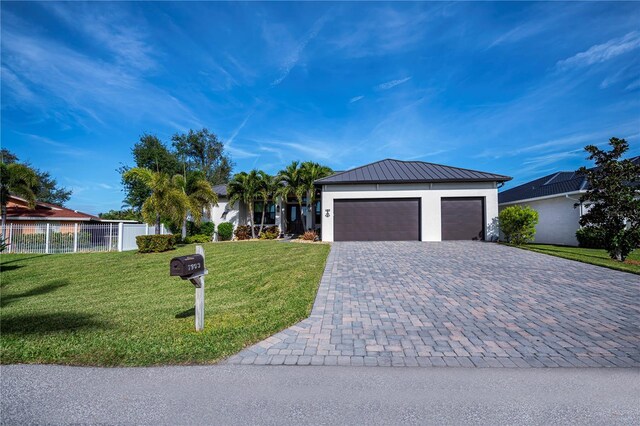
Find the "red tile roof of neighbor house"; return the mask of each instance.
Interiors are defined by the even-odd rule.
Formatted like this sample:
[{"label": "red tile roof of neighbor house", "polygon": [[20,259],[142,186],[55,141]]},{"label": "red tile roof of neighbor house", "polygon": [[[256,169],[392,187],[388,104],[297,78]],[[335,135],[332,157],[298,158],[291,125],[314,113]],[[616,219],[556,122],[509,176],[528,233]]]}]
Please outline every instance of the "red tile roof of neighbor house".
[{"label": "red tile roof of neighbor house", "polygon": [[48,203],[41,202],[37,202],[35,209],[28,208],[26,200],[15,196],[10,196],[7,205],[7,220],[50,220],[57,221],[61,220],[86,221],[100,221],[99,217],[85,213]]}]

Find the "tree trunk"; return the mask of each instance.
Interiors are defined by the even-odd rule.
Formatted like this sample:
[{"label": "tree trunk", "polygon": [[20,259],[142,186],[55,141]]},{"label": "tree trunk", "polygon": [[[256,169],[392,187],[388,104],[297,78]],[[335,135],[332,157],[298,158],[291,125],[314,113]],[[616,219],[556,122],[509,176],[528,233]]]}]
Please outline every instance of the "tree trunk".
[{"label": "tree trunk", "polygon": [[5,204],[4,203],[1,207],[1,238],[4,240],[6,233],[6,220],[7,208]]},{"label": "tree trunk", "polygon": [[251,235],[254,240],[256,238],[255,234],[254,225],[254,220],[253,215],[254,217],[254,211],[253,202],[251,202],[249,206],[250,218]]},{"label": "tree trunk", "polygon": [[161,231],[161,219],[160,214],[157,214],[156,217],[155,235],[160,235]]},{"label": "tree trunk", "polygon": [[264,222],[265,218],[265,214],[267,205],[267,201],[265,199],[263,202],[263,209],[261,217],[261,221],[258,234],[259,236],[262,234],[263,230]]},{"label": "tree trunk", "polygon": [[187,220],[186,216],[183,218],[181,235],[183,240],[187,237]]},{"label": "tree trunk", "polygon": [[299,206],[299,213],[301,224],[302,222],[303,233],[306,232],[306,220],[301,201],[300,200],[298,204]]}]

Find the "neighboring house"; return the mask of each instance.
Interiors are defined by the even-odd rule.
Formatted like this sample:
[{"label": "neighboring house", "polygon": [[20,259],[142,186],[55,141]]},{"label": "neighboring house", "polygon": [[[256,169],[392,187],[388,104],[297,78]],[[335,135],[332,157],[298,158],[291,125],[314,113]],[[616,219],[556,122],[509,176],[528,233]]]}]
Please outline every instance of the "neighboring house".
[{"label": "neighboring house", "polygon": [[[358,241],[405,240],[428,241],[455,240],[491,240],[497,238],[498,195],[497,188],[512,178],[507,176],[417,161],[403,161],[387,159],[350,170],[336,173],[331,176],[316,181],[316,202],[312,209],[303,208],[301,213],[297,200],[291,199],[279,203],[267,202],[265,225],[276,225],[286,234],[299,234],[304,231],[300,214],[304,215],[307,228],[320,229],[323,241]],[[219,198],[218,206],[212,209],[212,220],[217,224],[225,221],[243,225],[249,223],[248,210],[242,203],[237,203],[233,208],[229,208],[225,185],[214,186]],[[263,202],[256,202],[254,221],[258,227],[262,214]]]},{"label": "neighboring house", "polygon": [[[579,197],[589,189],[589,183],[584,175],[571,171],[561,171],[537,179],[499,193],[499,206],[500,210],[508,206],[516,205],[529,206],[539,213],[539,221],[536,227],[535,243],[575,246],[579,244],[574,233],[580,228],[579,221],[580,217],[586,212],[587,208],[579,202]],[[640,157],[635,157],[630,160],[639,164]]]},{"label": "neighboring house", "polygon": [[[85,223],[98,223],[102,221],[99,217],[66,208],[52,204],[41,202],[37,202],[34,209],[30,209],[26,200],[16,196],[9,196],[7,203],[7,214],[6,221],[7,227],[14,225],[30,225],[49,224],[53,232],[70,233],[74,232],[75,225]],[[26,233],[33,232],[39,232],[33,227],[33,231],[25,230]]]}]

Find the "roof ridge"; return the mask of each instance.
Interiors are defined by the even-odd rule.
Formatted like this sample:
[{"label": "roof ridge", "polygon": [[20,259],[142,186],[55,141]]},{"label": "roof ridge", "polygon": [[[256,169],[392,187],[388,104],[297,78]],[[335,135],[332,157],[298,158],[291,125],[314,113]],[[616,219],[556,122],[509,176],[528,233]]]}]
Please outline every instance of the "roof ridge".
[{"label": "roof ridge", "polygon": [[396,162],[408,164],[426,164],[439,167],[460,170],[470,172],[478,173],[484,175],[498,176],[500,177],[509,178],[509,176],[500,174],[486,172],[473,169],[464,168],[455,166],[451,166],[442,164],[423,161],[411,160],[401,160],[390,158],[386,158],[381,160],[380,160],[360,166],[340,172],[334,174],[317,180],[316,182],[321,182],[326,179],[335,177],[361,169],[377,164],[382,163],[386,161]]},{"label": "roof ridge", "polygon": [[506,175],[497,174],[493,173],[490,173],[478,170],[465,168],[461,167],[447,165],[425,161],[409,160],[385,159],[387,160],[396,161],[406,163],[420,163],[433,165],[447,168],[451,168],[461,170],[479,173],[484,174],[490,174],[496,176],[509,177]]}]

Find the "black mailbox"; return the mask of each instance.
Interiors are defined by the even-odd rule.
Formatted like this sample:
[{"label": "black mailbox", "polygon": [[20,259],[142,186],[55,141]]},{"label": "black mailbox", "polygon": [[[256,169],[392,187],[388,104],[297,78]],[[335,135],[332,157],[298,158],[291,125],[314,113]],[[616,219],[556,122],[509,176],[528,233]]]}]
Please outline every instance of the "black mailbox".
[{"label": "black mailbox", "polygon": [[194,255],[182,256],[173,258],[170,262],[170,276],[179,276],[183,279],[188,279],[205,274],[205,268],[203,256],[198,254],[192,254]]}]

